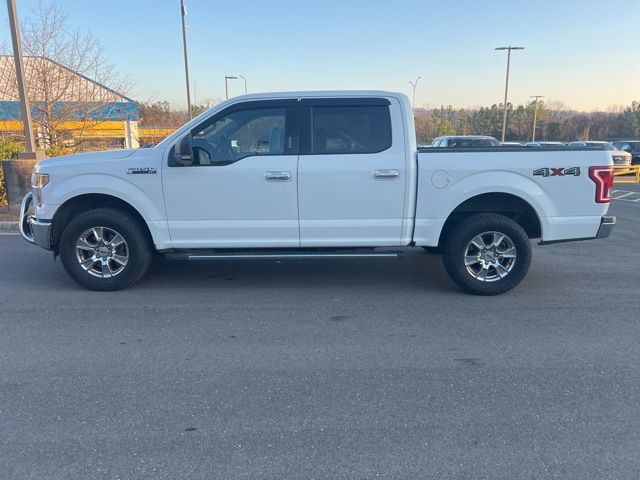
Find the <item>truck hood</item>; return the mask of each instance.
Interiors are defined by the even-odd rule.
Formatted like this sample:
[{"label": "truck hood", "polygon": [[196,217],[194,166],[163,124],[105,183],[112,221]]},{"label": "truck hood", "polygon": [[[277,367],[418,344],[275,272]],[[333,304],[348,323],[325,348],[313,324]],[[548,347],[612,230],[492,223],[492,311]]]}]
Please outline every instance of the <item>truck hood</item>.
[{"label": "truck hood", "polygon": [[129,157],[135,154],[139,149],[129,149],[127,150],[116,150],[93,152],[74,154],[50,158],[43,160],[38,163],[38,170],[40,171],[61,166],[66,166],[72,164],[76,165],[81,164],[93,163],[102,161],[107,162],[113,160],[121,159]]}]

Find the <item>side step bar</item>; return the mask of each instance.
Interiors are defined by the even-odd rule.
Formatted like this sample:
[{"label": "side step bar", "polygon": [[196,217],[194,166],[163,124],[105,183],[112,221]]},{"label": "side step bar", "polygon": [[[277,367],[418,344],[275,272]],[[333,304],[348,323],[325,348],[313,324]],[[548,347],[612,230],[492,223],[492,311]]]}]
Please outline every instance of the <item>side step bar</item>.
[{"label": "side step bar", "polygon": [[173,260],[211,260],[264,259],[270,260],[289,259],[318,259],[323,258],[327,259],[338,258],[391,258],[398,259],[404,256],[404,252],[398,251],[381,251],[362,249],[324,250],[309,250],[299,249],[297,250],[200,250],[178,251],[165,253],[165,258]]}]

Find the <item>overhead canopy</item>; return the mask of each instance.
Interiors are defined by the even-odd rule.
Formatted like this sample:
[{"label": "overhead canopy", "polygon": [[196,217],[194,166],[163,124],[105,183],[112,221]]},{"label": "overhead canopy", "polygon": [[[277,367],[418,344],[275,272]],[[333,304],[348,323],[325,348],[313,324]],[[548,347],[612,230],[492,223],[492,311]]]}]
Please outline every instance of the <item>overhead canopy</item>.
[{"label": "overhead canopy", "polygon": [[[43,105],[49,103],[52,114],[58,118],[68,120],[92,119],[97,121],[118,120],[139,120],[140,113],[137,103],[130,98],[64,66],[45,57],[24,57],[25,76],[29,98],[32,104],[32,113],[36,121],[42,114]],[[0,55],[0,121],[21,120],[21,109],[16,78],[14,57],[5,55]]]}]

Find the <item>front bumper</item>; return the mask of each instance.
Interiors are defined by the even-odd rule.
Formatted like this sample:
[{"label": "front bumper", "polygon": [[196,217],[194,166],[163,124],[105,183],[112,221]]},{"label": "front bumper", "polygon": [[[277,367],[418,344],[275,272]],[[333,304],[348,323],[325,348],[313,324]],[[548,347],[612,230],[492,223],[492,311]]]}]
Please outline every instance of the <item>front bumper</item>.
[{"label": "front bumper", "polygon": [[51,251],[51,235],[52,223],[49,221],[38,220],[33,216],[32,211],[33,194],[30,191],[24,198],[22,202],[20,214],[19,229],[21,234],[25,240]]},{"label": "front bumper", "polygon": [[631,166],[632,162],[631,157],[614,157],[613,159],[614,163],[614,166]]}]

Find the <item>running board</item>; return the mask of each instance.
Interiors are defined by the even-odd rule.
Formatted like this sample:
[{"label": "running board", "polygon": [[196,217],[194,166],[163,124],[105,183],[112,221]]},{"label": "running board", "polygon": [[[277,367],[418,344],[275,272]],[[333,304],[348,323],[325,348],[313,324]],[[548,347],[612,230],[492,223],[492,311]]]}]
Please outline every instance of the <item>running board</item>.
[{"label": "running board", "polygon": [[380,251],[360,249],[332,250],[299,250],[200,250],[178,251],[165,253],[166,258],[172,260],[194,260],[255,259],[280,260],[281,259],[316,259],[325,258],[329,259],[336,258],[391,258],[398,259],[405,255],[400,251]]}]

